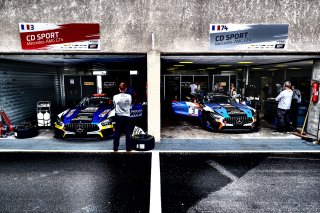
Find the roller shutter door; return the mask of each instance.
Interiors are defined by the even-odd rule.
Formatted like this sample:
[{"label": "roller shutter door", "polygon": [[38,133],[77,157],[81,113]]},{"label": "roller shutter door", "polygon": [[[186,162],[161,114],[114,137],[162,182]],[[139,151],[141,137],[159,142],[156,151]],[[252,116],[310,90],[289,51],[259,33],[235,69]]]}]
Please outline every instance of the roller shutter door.
[{"label": "roller shutter door", "polygon": [[0,60],[0,106],[4,109],[10,120],[14,123],[16,123],[36,118],[36,106],[38,101],[45,100],[51,101],[53,106],[57,108],[61,105],[60,76],[59,67],[53,66],[12,61]]}]

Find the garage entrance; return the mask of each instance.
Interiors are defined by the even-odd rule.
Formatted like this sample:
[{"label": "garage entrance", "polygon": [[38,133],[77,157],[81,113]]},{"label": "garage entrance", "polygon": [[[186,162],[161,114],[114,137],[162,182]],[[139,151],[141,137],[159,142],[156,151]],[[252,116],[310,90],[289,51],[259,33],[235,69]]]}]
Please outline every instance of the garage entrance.
[{"label": "garage entrance", "polygon": [[73,55],[52,54],[48,55],[1,55],[0,64],[0,94],[0,105],[14,125],[26,122],[37,120],[37,115],[36,108],[39,101],[51,101],[51,120],[56,122],[56,116],[60,113],[71,107],[76,107],[84,97],[90,97],[94,94],[103,93],[109,98],[118,93],[117,88],[120,82],[124,82],[133,90],[135,95],[134,99],[135,103],[141,103],[146,102],[146,85],[147,79],[146,54],[124,55]]},{"label": "garage entrance", "polygon": [[[295,137],[289,133],[285,135],[274,132],[276,123],[276,113],[278,102],[275,101],[275,97],[279,94],[285,81],[291,81],[292,85],[301,92],[301,102],[298,107],[296,112],[291,114],[291,121],[296,122],[295,128],[301,128],[305,118],[310,98],[310,85],[312,73],[314,56],[302,55],[227,55],[223,56],[215,55],[178,55],[163,55],[161,59],[162,91],[162,121],[161,138],[212,138],[219,137],[223,138],[254,137],[258,138],[281,137]],[[231,86],[234,86],[237,95],[231,99],[235,103],[217,103],[213,102],[206,105],[199,99],[200,91],[203,93],[200,95],[207,99],[217,95],[222,96],[228,99],[231,96],[230,91]],[[211,121],[203,120],[202,110],[205,106],[210,107],[209,112],[218,113],[220,117],[223,117],[223,113],[234,113],[238,115],[225,114],[221,121],[217,125],[215,130],[213,126],[208,126]],[[190,85],[193,83],[197,84],[201,88],[195,98],[191,93]],[[259,129],[256,125],[259,124]]]}]

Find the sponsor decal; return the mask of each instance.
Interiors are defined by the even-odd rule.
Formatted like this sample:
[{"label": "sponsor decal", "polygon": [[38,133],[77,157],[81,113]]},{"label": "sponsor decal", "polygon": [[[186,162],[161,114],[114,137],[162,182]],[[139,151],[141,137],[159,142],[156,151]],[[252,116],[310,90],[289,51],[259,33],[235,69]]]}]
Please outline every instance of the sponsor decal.
[{"label": "sponsor decal", "polygon": [[287,48],[288,38],[288,34],[289,24],[210,24],[210,50],[282,50]]},{"label": "sponsor decal", "polygon": [[77,109],[74,109],[70,111],[66,116],[66,118],[67,118],[71,117],[76,110]]},{"label": "sponsor decal", "polygon": [[112,109],[107,109],[105,110],[101,113],[99,115],[100,118],[105,117],[105,115],[107,115],[111,110]]},{"label": "sponsor decal", "polygon": [[131,110],[130,113],[130,117],[141,117],[142,115],[142,110],[138,109],[140,110]]},{"label": "sponsor decal", "polygon": [[81,109],[81,113],[82,113],[91,112],[89,113],[96,112],[98,109],[98,107],[88,107],[86,108],[82,110]]},{"label": "sponsor decal", "polygon": [[40,23],[19,23],[20,36],[22,49],[25,50],[49,50],[47,49],[56,50],[100,50],[100,38],[99,23],[76,23],[62,24]]}]

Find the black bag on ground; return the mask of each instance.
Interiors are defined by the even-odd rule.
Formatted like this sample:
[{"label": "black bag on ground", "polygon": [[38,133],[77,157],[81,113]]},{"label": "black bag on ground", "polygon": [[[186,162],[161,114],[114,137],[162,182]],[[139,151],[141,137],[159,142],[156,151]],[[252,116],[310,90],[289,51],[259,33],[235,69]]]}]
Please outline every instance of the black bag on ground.
[{"label": "black bag on ground", "polygon": [[21,124],[16,126],[14,132],[15,137],[20,139],[25,138],[29,138],[37,136],[39,134],[37,125],[34,125],[30,123],[25,123],[27,124]]},{"label": "black bag on ground", "polygon": [[147,134],[139,134],[132,136],[131,141],[132,139],[133,148],[138,151],[146,151],[154,149],[155,145],[155,141],[154,136]]}]

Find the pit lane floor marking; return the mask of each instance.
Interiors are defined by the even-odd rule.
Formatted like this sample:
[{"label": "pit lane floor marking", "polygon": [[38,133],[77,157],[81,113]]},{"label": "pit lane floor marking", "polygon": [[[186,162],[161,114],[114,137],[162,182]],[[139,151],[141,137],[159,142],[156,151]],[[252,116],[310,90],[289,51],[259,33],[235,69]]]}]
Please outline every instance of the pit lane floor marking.
[{"label": "pit lane floor marking", "polygon": [[162,212],[161,203],[161,190],[160,163],[159,151],[154,151],[152,154],[151,174],[150,193],[150,205],[149,212],[154,213],[160,213]]},{"label": "pit lane floor marking", "polygon": [[[140,151],[136,151],[134,150],[130,152],[128,152],[125,150],[118,150],[118,153],[150,153],[156,152],[163,153],[218,153],[216,154],[223,153],[229,154],[246,153],[280,153],[278,154],[285,153],[320,153],[320,149],[318,150],[212,150],[214,151],[206,150],[160,150]],[[0,152],[47,152],[68,153],[117,153],[112,150],[97,150],[99,149],[93,150],[73,150],[71,149],[63,150],[37,149],[0,149]]]},{"label": "pit lane floor marking", "polygon": [[234,175],[226,169],[221,165],[218,163],[214,161],[208,161],[209,166],[210,165],[219,171],[220,173],[229,178],[233,181],[237,181],[239,178]]}]

